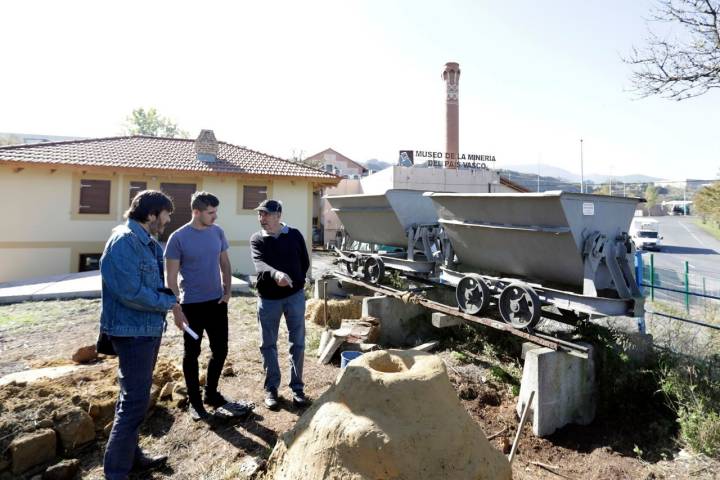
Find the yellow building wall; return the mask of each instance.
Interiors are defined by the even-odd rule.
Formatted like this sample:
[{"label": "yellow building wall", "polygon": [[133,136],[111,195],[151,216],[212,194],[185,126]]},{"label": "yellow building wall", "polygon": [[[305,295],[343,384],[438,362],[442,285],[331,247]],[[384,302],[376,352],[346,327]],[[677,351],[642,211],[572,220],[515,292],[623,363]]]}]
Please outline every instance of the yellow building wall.
[{"label": "yellow building wall", "polygon": [[70,258],[71,250],[68,248],[1,248],[0,254],[0,282],[19,280],[69,272]]},{"label": "yellow building wall", "polygon": [[243,185],[268,185],[268,197],[281,201],[283,205],[283,211],[282,220],[291,226],[300,230],[310,251],[312,212],[312,184],[308,182],[287,180],[275,180],[271,182],[224,177],[225,178],[206,178],[204,182],[206,190],[216,195],[220,200],[217,224],[223,228],[230,244],[229,254],[234,273],[255,274],[250,255],[249,240],[252,234],[260,229],[256,210],[242,210],[242,197]]},{"label": "yellow building wall", "polygon": [[[218,223],[225,231],[231,246],[230,255],[234,272],[250,274],[254,273],[249,251],[249,238],[259,227],[255,210],[242,210],[242,185],[268,185],[268,197],[283,201],[283,220],[301,231],[310,249],[312,212],[312,184],[301,180],[265,180],[210,176],[202,178],[175,177],[84,171],[52,170],[48,167],[17,169],[1,166],[0,171],[0,189],[6,199],[13,199],[11,210],[0,233],[0,282],[19,280],[41,276],[78,272],[80,254],[100,253],[113,228],[124,221],[122,216],[129,203],[129,181],[145,181],[150,189],[158,189],[161,182],[196,183],[198,190],[205,190],[217,195],[221,202]],[[105,215],[81,215],[77,213],[80,181],[84,179],[111,179],[111,200],[110,213]]]}]

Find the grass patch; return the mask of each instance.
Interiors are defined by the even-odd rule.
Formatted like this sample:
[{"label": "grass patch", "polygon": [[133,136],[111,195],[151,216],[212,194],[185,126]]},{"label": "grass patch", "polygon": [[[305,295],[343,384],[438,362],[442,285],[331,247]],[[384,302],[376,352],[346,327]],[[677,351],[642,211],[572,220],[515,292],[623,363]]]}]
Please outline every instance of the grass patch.
[{"label": "grass patch", "polygon": [[0,306],[0,329],[20,329],[32,327],[42,323],[56,323],[63,320],[88,315],[96,315],[99,322],[100,304],[100,299],[89,300],[80,299],[78,300],[56,301],[29,302]]},{"label": "grass patch", "polygon": [[720,225],[710,220],[703,222],[703,220],[698,218],[699,219],[695,219],[695,223],[701,228],[713,236],[720,241]]},{"label": "grass patch", "polygon": [[440,341],[443,349],[451,351],[452,358],[460,364],[470,364],[479,365],[488,371],[488,376],[496,383],[506,385],[513,396],[517,396],[519,392],[522,369],[519,360],[522,347],[518,339],[503,332],[492,329],[463,324],[457,327],[442,329]]},{"label": "grass patch", "polygon": [[704,361],[678,356],[668,357],[663,366],[659,380],[660,386],[674,412],[676,412],[682,441],[694,451],[716,458],[720,458],[720,355],[716,354]]}]

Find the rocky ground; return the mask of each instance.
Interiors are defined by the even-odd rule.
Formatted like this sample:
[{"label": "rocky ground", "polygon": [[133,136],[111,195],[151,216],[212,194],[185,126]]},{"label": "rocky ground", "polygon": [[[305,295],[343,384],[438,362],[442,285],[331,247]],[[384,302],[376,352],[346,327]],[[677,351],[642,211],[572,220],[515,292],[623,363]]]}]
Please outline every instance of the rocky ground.
[{"label": "rocky ground", "polygon": [[[102,358],[58,379],[6,384],[0,387],[0,478],[30,478],[62,459],[77,459],[77,463],[56,468],[70,472],[77,467],[80,478],[102,478],[102,454],[117,388],[114,358]],[[302,413],[285,400],[279,413],[271,413],[259,406],[250,418],[236,422],[194,423],[183,408],[182,380],[179,368],[182,351],[182,336],[170,325],[161,348],[154,390],[156,401],[141,430],[141,446],[152,453],[166,453],[171,457],[167,469],[142,478],[205,479],[250,478],[270,453],[278,436],[292,427]],[[522,433],[519,453],[512,467],[515,479],[625,479],[718,478],[719,463],[684,453],[671,437],[658,438],[652,419],[640,418],[630,424],[619,415],[618,419],[600,418],[589,427],[568,427],[546,439],[534,438],[527,425]],[[34,368],[74,364],[70,359],[79,346],[92,344],[96,336],[100,304],[96,299],[29,303],[0,307],[0,376]],[[495,447],[505,451],[514,438],[517,422],[512,385],[501,382],[485,361],[468,361],[468,356],[450,342],[444,342],[439,355],[446,361],[450,378],[471,417],[481,425]],[[223,393],[236,399],[262,403],[262,370],[252,296],[233,297],[230,307],[231,339],[227,369],[220,383]],[[320,366],[311,355],[317,347],[321,329],[309,322],[305,376],[308,395],[317,399],[328,387],[339,373],[337,364]],[[25,439],[36,449],[24,454],[23,462],[42,460],[41,465],[14,474],[11,453]],[[284,373],[287,366],[286,358],[281,358]],[[288,349],[284,339],[280,351]]]}]

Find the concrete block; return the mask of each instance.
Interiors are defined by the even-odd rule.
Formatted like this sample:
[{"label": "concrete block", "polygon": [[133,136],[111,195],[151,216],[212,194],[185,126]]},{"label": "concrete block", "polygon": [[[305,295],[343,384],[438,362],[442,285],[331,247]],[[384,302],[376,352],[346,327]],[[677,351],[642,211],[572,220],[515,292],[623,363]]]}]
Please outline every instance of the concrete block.
[{"label": "concrete block", "polygon": [[536,349],[543,348],[545,348],[541,346],[530,342],[525,342],[522,344],[521,359],[525,360],[527,352]]},{"label": "concrete block", "polygon": [[445,328],[460,325],[463,323],[463,320],[459,317],[449,315],[438,312],[433,312],[431,322],[434,327],[439,328]]},{"label": "concrete block", "polygon": [[543,437],[568,424],[587,425],[593,421],[596,411],[596,397],[595,368],[592,345],[585,345],[590,348],[588,360],[576,354],[556,351],[546,348],[527,348],[519,397],[516,411],[520,416],[531,391],[535,391],[532,408],[533,412],[533,433],[537,436]]},{"label": "concrete block", "polygon": [[327,298],[340,297],[344,297],[348,295],[343,289],[338,279],[334,278],[329,278],[327,279],[316,279],[315,282],[313,298],[318,299],[324,299],[324,285],[327,281]]},{"label": "concrete block", "polygon": [[393,297],[379,296],[363,298],[362,309],[362,317],[373,317],[378,319],[380,323],[380,334],[379,343],[386,346],[397,346],[414,345],[425,335],[430,336],[432,331],[430,324],[426,319],[428,315],[427,311],[423,306],[415,304],[406,304],[401,300]]}]

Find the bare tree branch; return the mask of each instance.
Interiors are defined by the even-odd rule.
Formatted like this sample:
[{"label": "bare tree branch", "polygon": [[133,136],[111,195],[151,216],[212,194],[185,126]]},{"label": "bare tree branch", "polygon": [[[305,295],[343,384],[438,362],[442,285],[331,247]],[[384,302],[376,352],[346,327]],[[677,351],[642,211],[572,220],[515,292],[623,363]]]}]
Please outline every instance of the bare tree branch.
[{"label": "bare tree branch", "polygon": [[659,0],[656,10],[652,14],[652,21],[662,23],[680,29],[671,37],[669,33],[661,35],[650,29],[646,45],[641,49],[633,47],[630,56],[622,60],[633,66],[632,81],[634,89],[641,97],[657,95],[676,100],[700,96],[720,86],[720,0]]}]

